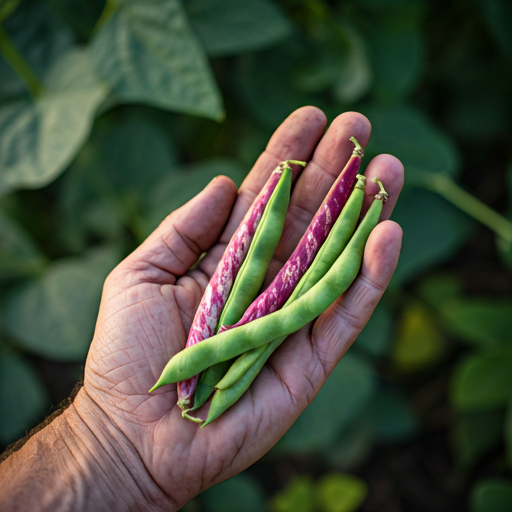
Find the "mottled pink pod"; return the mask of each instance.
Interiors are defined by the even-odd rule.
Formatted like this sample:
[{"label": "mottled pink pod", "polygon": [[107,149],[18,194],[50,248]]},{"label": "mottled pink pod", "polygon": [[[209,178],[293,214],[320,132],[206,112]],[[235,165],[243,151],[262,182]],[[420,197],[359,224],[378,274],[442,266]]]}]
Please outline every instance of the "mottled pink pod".
[{"label": "mottled pink pod", "polygon": [[[264,186],[252,204],[241,223],[229,242],[219,263],[206,288],[192,323],[187,340],[186,347],[190,346],[209,338],[215,334],[222,311],[230,293],[234,281],[247,253],[266,206],[279,181],[283,171],[279,165],[272,173]],[[189,407],[197,384],[198,376],[178,383],[178,405],[183,409]]]},{"label": "mottled pink pod", "polygon": [[286,302],[296,286],[309,267],[319,249],[325,240],[347,201],[354,187],[364,151],[355,138],[351,136],[350,140],[355,144],[355,148],[346,166],[333,185],[294,251],[270,285],[248,308],[239,322],[232,326],[222,326],[219,332],[243,325],[256,319],[279,310]]}]

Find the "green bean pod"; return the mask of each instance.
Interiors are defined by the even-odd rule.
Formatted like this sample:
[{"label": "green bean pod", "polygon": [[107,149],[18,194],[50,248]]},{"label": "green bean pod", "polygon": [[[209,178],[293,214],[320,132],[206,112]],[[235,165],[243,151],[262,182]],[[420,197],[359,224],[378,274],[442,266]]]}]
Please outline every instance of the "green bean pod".
[{"label": "green bean pod", "polygon": [[[357,174],[357,182],[346,204],[324,243],[318,252],[312,264],[297,285],[283,308],[287,307],[311,288],[325,275],[349,242],[355,230],[360,214],[365,192],[366,177]],[[242,355],[234,362],[225,375],[216,385],[216,389],[224,389],[231,386],[244,375],[263,355],[266,350],[266,346],[260,346]]]},{"label": "green bean pod", "polygon": [[[224,387],[220,387],[221,383],[217,384],[217,390],[212,399],[207,419],[201,428],[215,420],[241,397],[253,382],[270,356],[288,336],[284,335],[269,343],[241,356],[235,364],[240,361],[240,367],[244,366],[246,371],[240,374],[238,380],[233,380],[231,385]],[[336,262],[332,269],[336,268],[341,272],[347,271],[354,278],[349,283],[350,277],[345,279],[344,287],[339,290],[340,295],[348,288],[357,275],[361,264],[365,245],[369,235],[378,222],[382,209],[382,205],[387,199],[387,195],[381,185],[381,191],[377,196],[351,241]],[[247,358],[250,364],[246,364],[243,358],[254,351],[258,351],[258,357],[254,360]],[[353,263],[357,261],[357,271],[354,275],[349,269],[353,268]]]},{"label": "green bean pod", "polygon": [[[247,308],[257,295],[262,285],[269,265],[282,233],[290,199],[292,172],[288,160],[280,163],[282,170],[282,175],[264,211],[246,257],[237,275],[231,292],[222,312],[217,329],[224,325],[231,325],[238,322]],[[188,413],[197,409],[205,403],[213,391],[216,383],[224,376],[229,367],[229,362],[222,362],[207,369],[201,374],[195,390],[193,407],[183,411],[183,417],[194,420]],[[290,163],[303,163],[294,161]]]},{"label": "green bean pod", "polygon": [[345,249],[325,276],[307,292],[286,308],[238,327],[218,334],[197,344],[186,348],[174,356],[165,367],[159,379],[151,391],[165,384],[181,381],[199,373],[212,365],[231,359],[259,346],[267,344],[295,332],[313,320],[329,307],[350,285],[356,277],[360,267],[365,244],[371,231],[378,221],[382,208],[385,192],[379,194]]}]

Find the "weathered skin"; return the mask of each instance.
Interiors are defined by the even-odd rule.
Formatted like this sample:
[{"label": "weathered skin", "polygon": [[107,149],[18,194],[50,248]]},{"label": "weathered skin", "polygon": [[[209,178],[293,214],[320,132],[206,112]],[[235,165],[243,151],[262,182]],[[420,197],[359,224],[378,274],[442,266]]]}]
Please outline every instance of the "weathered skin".
[{"label": "weathered skin", "polygon": [[[218,322],[238,272],[249,249],[250,245],[267,204],[282,175],[282,168],[278,167],[273,172],[249,209],[229,243],[209,283],[206,288],[195,316],[186,343],[186,348],[213,336],[216,332]],[[178,383],[178,404],[182,409],[189,405],[197,383],[198,375]]]},{"label": "weathered skin", "polygon": [[347,201],[354,187],[361,160],[364,153],[362,147],[354,140],[356,146],[349,161],[333,185],[300,241],[295,250],[270,285],[249,307],[239,322],[232,326],[222,326],[219,332],[243,325],[256,319],[279,310],[287,301],[297,284],[308,269],[325,240]]}]

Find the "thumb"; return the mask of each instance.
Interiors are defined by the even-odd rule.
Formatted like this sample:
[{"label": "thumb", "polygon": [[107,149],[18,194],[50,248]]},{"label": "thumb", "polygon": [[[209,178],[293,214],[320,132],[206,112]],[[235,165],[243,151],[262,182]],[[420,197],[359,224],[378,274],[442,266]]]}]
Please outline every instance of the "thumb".
[{"label": "thumb", "polygon": [[[183,206],[168,215],[154,232],[127,258],[120,265],[132,273],[137,271],[139,279],[162,284],[172,284],[191,267],[201,254],[210,248],[216,241],[220,235],[228,219],[237,195],[237,187],[231,179],[225,176],[218,176],[201,192]],[[133,284],[133,274],[131,278]]]}]

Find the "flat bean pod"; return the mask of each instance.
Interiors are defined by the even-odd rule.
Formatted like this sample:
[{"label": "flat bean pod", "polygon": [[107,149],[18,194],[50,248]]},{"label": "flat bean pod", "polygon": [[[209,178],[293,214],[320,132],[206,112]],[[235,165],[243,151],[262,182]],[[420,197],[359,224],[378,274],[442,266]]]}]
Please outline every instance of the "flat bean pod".
[{"label": "flat bean pod", "polygon": [[189,378],[217,363],[231,359],[259,346],[264,345],[295,332],[313,320],[329,307],[350,285],[356,277],[360,267],[365,244],[371,231],[378,221],[382,207],[382,196],[379,200],[375,201],[343,252],[323,278],[307,292],[286,308],[248,323],[240,327],[228,330],[193,346],[188,347],[174,356],[165,367],[159,379],[151,391],[165,384],[176,382]]},{"label": "flat bean pod", "polygon": [[[283,308],[287,307],[298,298],[304,294],[324,276],[345,248],[353,234],[359,218],[364,197],[366,178],[361,175],[357,175],[357,182],[350,197],[310,267],[299,282]],[[224,389],[230,387],[248,371],[252,364],[256,364],[258,359],[265,352],[266,346],[260,346],[240,356],[229,369],[224,377],[217,385],[216,389]]]},{"label": "flat bean pod", "polygon": [[268,287],[247,309],[240,321],[232,326],[223,326],[219,332],[230,328],[237,327],[278,310],[282,308],[311,264],[320,248],[326,239],[331,229],[341,212],[353,190],[364,150],[353,136],[349,139],[354,143],[355,147],[351,157],[331,188],[311,222],[296,248]]},{"label": "flat bean pod", "polygon": [[[217,331],[220,317],[224,309],[236,278],[249,250],[267,206],[282,177],[284,166],[279,164],[273,172],[249,209],[230,241],[211,279],[206,288],[195,316],[188,336],[186,346],[191,346],[213,336]],[[197,384],[198,376],[192,376],[191,378],[178,383],[178,405],[184,410],[189,406]],[[289,161],[304,166],[304,162]]]},{"label": "flat bean pod", "polygon": [[[292,177],[292,172],[288,160],[280,163],[278,167],[283,173],[264,211],[246,257],[238,273],[227,301],[220,317],[219,326],[232,324],[237,322],[257,295],[262,285],[269,265],[281,236],[284,227],[290,196]],[[212,393],[215,385],[224,375],[229,367],[228,363],[224,362],[213,366],[204,371],[198,380],[194,396],[194,406],[183,411],[183,417],[195,421],[195,419],[187,414],[203,405]],[[291,161],[290,161],[304,166],[304,162]]]},{"label": "flat bean pod", "polygon": [[[265,363],[271,355],[288,336],[283,335],[267,345],[258,348],[261,352],[259,356],[235,382],[230,386],[217,390],[212,399],[207,419],[202,426],[203,427],[215,420],[242,396],[257,376]],[[381,214],[383,202],[387,201],[387,195],[381,185],[381,193],[378,194],[351,241],[336,262],[332,269],[336,268],[341,272],[345,271],[346,265],[350,260],[359,262],[357,267],[359,271],[362,260],[365,245],[369,235],[378,222]],[[357,275],[357,271],[348,285],[345,279],[345,288],[340,288],[339,292],[340,296],[350,285]]]}]

